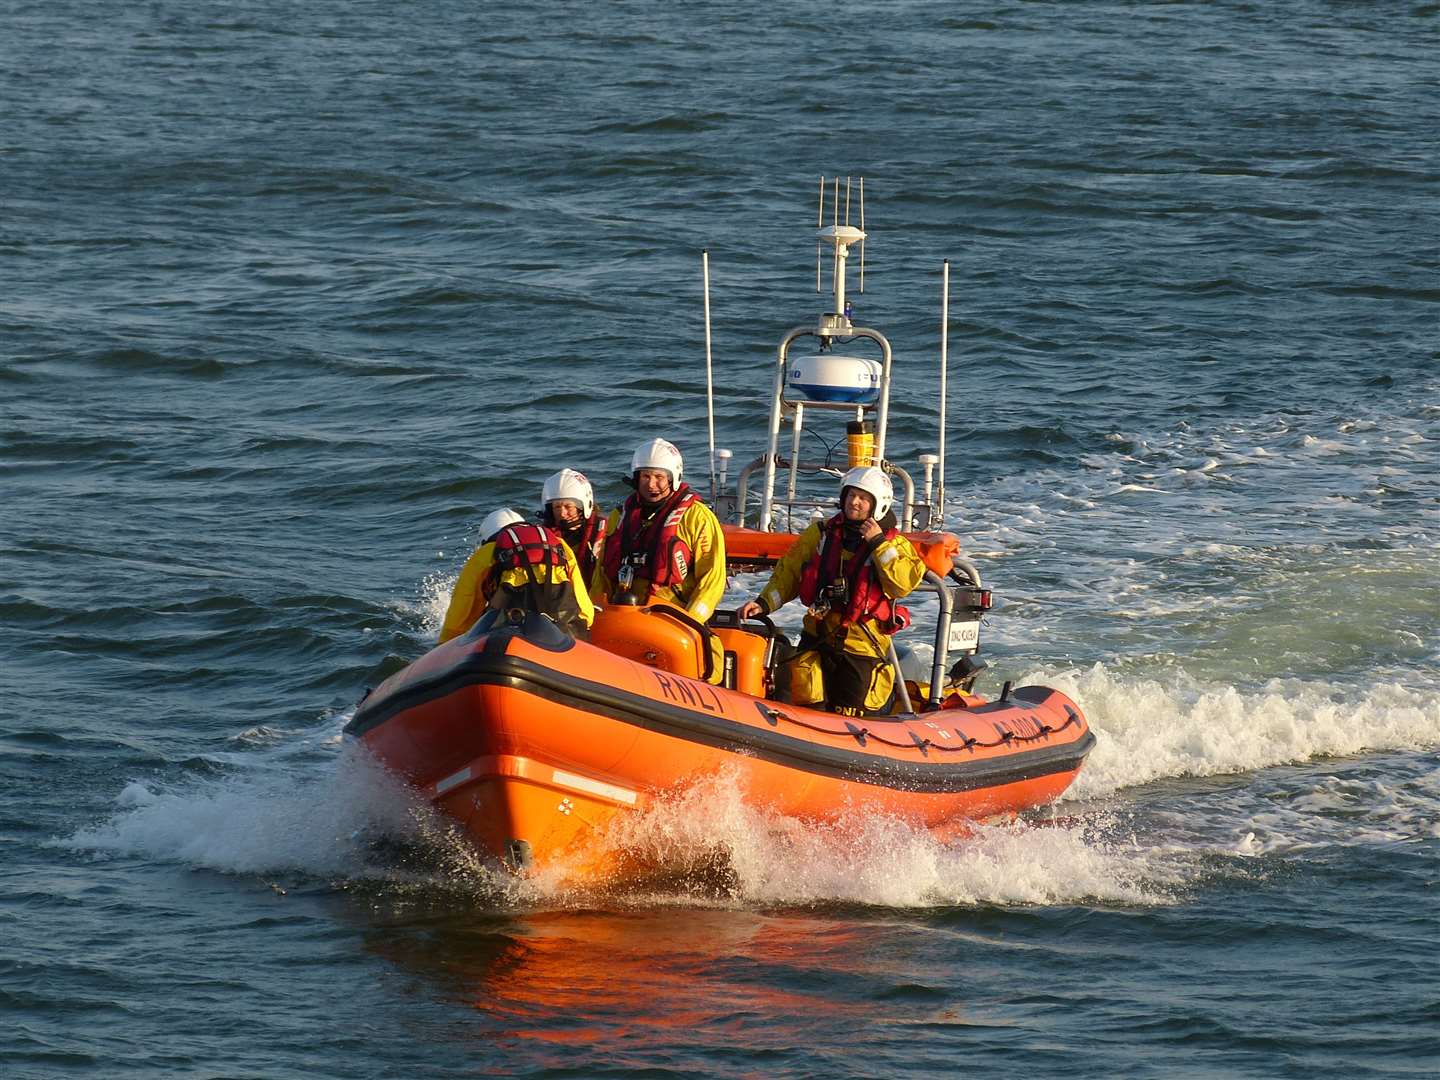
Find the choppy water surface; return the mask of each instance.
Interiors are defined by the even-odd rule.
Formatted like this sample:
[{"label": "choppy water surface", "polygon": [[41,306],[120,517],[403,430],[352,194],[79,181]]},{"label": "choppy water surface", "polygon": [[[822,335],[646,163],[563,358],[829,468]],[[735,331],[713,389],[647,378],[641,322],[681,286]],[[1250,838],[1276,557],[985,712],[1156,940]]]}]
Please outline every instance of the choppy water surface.
[{"label": "choppy water surface", "polygon": [[[1437,344],[1440,7],[1424,4],[799,5],[610,5],[564,15],[538,7],[38,4],[8,0],[0,49],[0,657],[0,1072],[7,1076],[787,1075],[1428,1076],[1440,1056],[1436,915],[1440,872],[1440,348]],[[949,519],[1002,601],[986,631],[992,677],[1055,684],[1081,701],[1100,740],[1070,798],[1047,813],[946,846],[887,819],[805,827],[745,806],[724,775],[634,824],[636,844],[729,852],[728,869],[635,891],[582,893],[497,878],[339,737],[361,688],[425,650],[481,516],[502,503],[531,507],[548,472],[583,467],[613,504],[631,443],[653,432],[679,442],[698,474],[705,449],[699,250],[712,258],[718,437],[743,462],[760,450],[774,344],[818,310],[808,237],[817,175],[866,175],[867,283],[856,308],[898,351],[891,454],[907,463],[933,447],[941,259],[952,260]]]}]

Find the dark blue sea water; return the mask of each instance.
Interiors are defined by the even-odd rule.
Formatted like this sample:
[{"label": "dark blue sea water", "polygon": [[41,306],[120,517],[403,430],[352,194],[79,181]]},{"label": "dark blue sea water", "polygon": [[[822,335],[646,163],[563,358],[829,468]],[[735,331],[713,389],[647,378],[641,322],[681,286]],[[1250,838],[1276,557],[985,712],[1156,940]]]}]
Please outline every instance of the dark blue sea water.
[{"label": "dark blue sea water", "polygon": [[[1421,3],[524,4],[0,1],[0,1075],[10,1077],[795,1076],[1386,1077],[1434,1075],[1440,1046],[1440,5]],[[544,476],[565,464],[587,470],[612,505],[633,443],[663,434],[703,473],[706,445],[700,251],[711,255],[718,440],[742,462],[761,451],[771,364],[781,334],[814,318],[813,197],[820,175],[866,177],[866,280],[856,317],[890,335],[897,355],[890,456],[906,463],[935,446],[940,266],[951,259],[948,518],[1002,602],[986,631],[992,693],[1005,678],[1055,684],[1081,701],[1100,740],[1070,799],[1036,822],[988,828],[952,847],[883,819],[820,828],[769,818],[718,783],[642,824],[656,843],[723,845],[732,868],[722,881],[583,895],[499,879],[374,773],[339,734],[362,688],[425,651],[481,516],[501,504],[533,508]]]}]

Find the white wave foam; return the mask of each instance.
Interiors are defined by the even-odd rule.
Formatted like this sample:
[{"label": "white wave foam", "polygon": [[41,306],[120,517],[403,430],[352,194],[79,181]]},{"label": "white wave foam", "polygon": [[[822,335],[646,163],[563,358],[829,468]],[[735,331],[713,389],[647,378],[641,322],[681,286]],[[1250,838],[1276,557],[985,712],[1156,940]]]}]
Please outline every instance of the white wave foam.
[{"label": "white wave foam", "polygon": [[[1081,470],[1040,469],[1009,473],[966,488],[950,519],[987,547],[1002,547],[1014,556],[1058,547],[1069,562],[1103,573],[1116,554],[1168,552],[1178,537],[1242,544],[1290,544],[1300,535],[1342,548],[1357,543],[1433,549],[1438,518],[1422,511],[1438,494],[1433,447],[1440,434],[1435,425],[1434,386],[1423,386],[1407,401],[1385,402],[1383,414],[1338,416],[1324,412],[1220,416],[1159,430],[1109,433],[1109,452],[1093,450],[1084,455]],[[1036,574],[1054,573],[1055,563],[1033,566]]]},{"label": "white wave foam", "polygon": [[[906,907],[964,904],[1052,904],[1087,899],[1140,904],[1166,903],[1184,875],[1171,858],[1105,840],[1106,816],[1050,825],[1014,823],[978,827],[964,840],[945,842],[893,818],[855,813],[836,824],[809,823],[776,815],[745,803],[731,777],[676,795],[645,814],[622,817],[611,839],[667,868],[701,865],[723,852],[728,878],[718,902],[729,905],[843,903]],[[567,887],[562,866],[526,879],[511,878],[484,861],[460,835],[370,761],[361,749],[351,747],[328,776],[301,781],[269,773],[165,788],[153,783],[131,782],[117,795],[115,816],[56,844],[95,853],[137,855],[233,874],[331,876],[462,894],[507,907],[563,907],[593,901],[594,891]],[[672,889],[658,896],[645,884],[639,892],[607,890],[608,900],[715,904],[715,890]],[[378,837],[394,838],[429,852],[401,867],[376,857],[371,842]]]},{"label": "white wave foam", "polygon": [[718,852],[728,868],[729,899],[747,904],[798,905],[836,902],[898,907],[998,904],[1053,904],[1088,900],[1145,904],[1166,903],[1184,879],[1184,869],[1172,859],[1104,838],[1114,822],[1101,810],[1080,820],[1041,825],[1022,822],[978,826],[964,839],[942,841],[925,830],[884,815],[851,813],[834,823],[815,823],[780,816],[746,803],[733,776],[725,776],[671,797],[646,813],[617,819],[609,839],[642,856],[669,865],[712,862]]},{"label": "white wave foam", "polygon": [[366,834],[416,835],[420,828],[413,798],[362,752],[350,747],[321,775],[298,775],[294,768],[167,785],[152,781],[129,783],[116,799],[117,814],[58,843],[80,850],[141,855],[219,871],[241,873],[289,870],[312,874],[359,873],[366,867]]},{"label": "white wave foam", "polygon": [[1117,677],[1098,663],[1088,670],[1027,675],[1023,681],[1052,686],[1076,698],[1097,736],[1097,743],[1071,792],[1075,797],[1092,798],[1162,778],[1243,772],[1325,756],[1349,756],[1382,749],[1420,750],[1440,746],[1440,692],[1388,683],[1361,690],[1277,679],[1252,693],[1230,686],[1206,687],[1178,672],[1170,681]]},{"label": "white wave foam", "polygon": [[1147,847],[1185,853],[1226,852],[1247,857],[1326,858],[1353,847],[1384,848],[1428,843],[1440,835],[1440,758],[1431,753],[1385,753],[1341,760],[1327,758],[1304,765],[1275,769],[1231,783],[1192,781],[1169,785],[1132,804],[1131,818]]},{"label": "white wave foam", "polygon": [[417,598],[391,601],[389,606],[398,614],[415,625],[414,629],[424,636],[433,638],[438,636],[458,576],[458,572],[436,571],[425,573],[419,584],[419,593]]},{"label": "white wave foam", "polygon": [[458,579],[458,573],[433,572],[425,576],[421,584],[421,599],[418,610],[422,621],[422,630],[428,634],[438,636],[446,614],[454,587]]}]

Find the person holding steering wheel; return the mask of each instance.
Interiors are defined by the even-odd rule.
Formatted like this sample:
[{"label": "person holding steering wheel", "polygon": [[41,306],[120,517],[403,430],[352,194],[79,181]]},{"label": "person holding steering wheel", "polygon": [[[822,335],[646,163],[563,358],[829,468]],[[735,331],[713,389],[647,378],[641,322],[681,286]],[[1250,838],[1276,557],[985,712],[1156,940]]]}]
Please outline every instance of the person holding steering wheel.
[{"label": "person holding steering wheel", "polygon": [[826,521],[812,523],[779,562],[759,597],[738,608],[737,617],[744,619],[769,614],[797,596],[808,606],[797,655],[789,664],[791,702],[855,716],[880,714],[888,710],[894,690],[894,674],[888,662],[888,637],[908,623],[908,613],[896,603],[921,583],[926,566],[914,547],[899,531],[892,509],[893,487],[880,467],[862,466],[849,470],[841,480],[840,512]]}]

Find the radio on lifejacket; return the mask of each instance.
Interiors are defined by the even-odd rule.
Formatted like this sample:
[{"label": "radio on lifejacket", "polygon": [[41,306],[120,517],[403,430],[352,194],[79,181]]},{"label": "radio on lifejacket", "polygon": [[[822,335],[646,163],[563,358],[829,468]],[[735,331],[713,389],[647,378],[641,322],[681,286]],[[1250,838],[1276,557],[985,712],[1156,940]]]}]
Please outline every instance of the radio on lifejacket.
[{"label": "radio on lifejacket", "polygon": [[849,603],[849,585],[847,580],[842,576],[836,578],[829,584],[818,589],[815,599],[809,609],[810,614],[818,619],[823,619],[833,610],[844,610]]},{"label": "radio on lifejacket", "polygon": [[630,589],[637,576],[644,573],[648,561],[646,554],[642,552],[635,552],[623,557],[617,576],[617,583],[623,591]]}]

